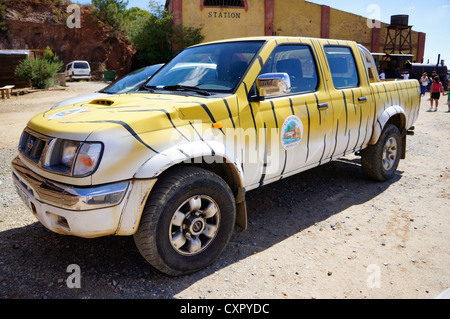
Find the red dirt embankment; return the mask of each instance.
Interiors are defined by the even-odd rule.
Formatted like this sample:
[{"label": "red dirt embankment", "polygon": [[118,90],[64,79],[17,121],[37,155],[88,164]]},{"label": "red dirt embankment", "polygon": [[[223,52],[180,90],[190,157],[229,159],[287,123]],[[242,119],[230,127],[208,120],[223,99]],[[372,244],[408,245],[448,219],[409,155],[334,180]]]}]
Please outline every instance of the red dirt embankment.
[{"label": "red dirt embankment", "polygon": [[91,64],[92,74],[96,77],[101,77],[104,70],[115,70],[119,76],[130,72],[133,57],[136,51],[123,32],[115,31],[99,22],[91,14],[89,7],[80,7],[80,28],[70,28],[67,22],[70,15],[77,14],[74,10],[67,11],[67,5],[58,5],[29,0],[11,1],[6,2],[8,7],[4,20],[7,25],[7,31],[0,34],[0,49],[32,49],[43,50],[48,46],[66,63],[75,60],[86,60]]}]

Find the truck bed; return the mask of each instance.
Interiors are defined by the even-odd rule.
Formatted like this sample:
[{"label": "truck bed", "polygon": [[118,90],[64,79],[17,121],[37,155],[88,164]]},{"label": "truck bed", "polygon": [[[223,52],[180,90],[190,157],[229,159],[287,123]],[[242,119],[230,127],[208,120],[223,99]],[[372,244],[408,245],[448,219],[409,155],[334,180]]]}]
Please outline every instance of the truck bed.
[{"label": "truck bed", "polygon": [[384,81],[371,83],[371,87],[373,91],[373,95],[375,99],[376,110],[376,114],[375,118],[377,122],[374,126],[374,133],[370,143],[376,142],[375,138],[379,136],[385,123],[391,118],[392,114],[400,112],[405,117],[398,120],[404,120],[406,124],[404,127],[408,129],[412,127],[417,119],[419,114],[420,105],[419,82],[416,80],[400,80],[398,81]]}]

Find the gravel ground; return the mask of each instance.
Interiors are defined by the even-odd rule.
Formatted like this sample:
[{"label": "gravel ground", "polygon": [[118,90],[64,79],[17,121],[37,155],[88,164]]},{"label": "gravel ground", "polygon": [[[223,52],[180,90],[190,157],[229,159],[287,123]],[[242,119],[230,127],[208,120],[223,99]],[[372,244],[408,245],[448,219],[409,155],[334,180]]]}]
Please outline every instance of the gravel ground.
[{"label": "gravel ground", "polygon": [[[213,266],[194,274],[178,278],[167,277],[153,270],[140,255],[136,248],[132,237],[109,237],[94,239],[84,239],[54,234],[39,224],[17,196],[12,183],[10,163],[16,154],[16,144],[23,128],[32,115],[44,110],[62,99],[101,88],[104,83],[71,83],[68,90],[40,92],[0,101],[0,123],[2,138],[0,147],[0,297],[17,299],[100,298],[251,299],[368,298],[434,298],[450,286],[450,234],[449,183],[450,169],[449,158],[450,114],[446,113],[443,96],[439,112],[429,114],[427,97],[423,99],[421,113],[416,126],[416,135],[408,137],[407,158],[401,162],[398,173],[393,180],[383,183],[374,183],[363,178],[359,157],[349,156],[282,181],[248,193],[249,227],[247,231],[236,230],[227,249]],[[80,287],[69,288],[72,271],[69,265],[78,265],[81,274]]]}]

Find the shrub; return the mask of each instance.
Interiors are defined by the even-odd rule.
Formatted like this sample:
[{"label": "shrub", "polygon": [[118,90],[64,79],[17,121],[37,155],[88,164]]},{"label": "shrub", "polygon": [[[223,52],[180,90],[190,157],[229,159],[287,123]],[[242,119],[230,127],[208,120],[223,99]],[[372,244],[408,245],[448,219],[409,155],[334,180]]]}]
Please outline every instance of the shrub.
[{"label": "shrub", "polygon": [[31,81],[32,87],[40,89],[43,89],[48,87],[52,84],[53,78],[63,65],[63,62],[54,62],[47,60],[49,59],[41,58],[31,59],[27,58],[20,63],[16,68],[15,73],[17,76],[22,77]]}]

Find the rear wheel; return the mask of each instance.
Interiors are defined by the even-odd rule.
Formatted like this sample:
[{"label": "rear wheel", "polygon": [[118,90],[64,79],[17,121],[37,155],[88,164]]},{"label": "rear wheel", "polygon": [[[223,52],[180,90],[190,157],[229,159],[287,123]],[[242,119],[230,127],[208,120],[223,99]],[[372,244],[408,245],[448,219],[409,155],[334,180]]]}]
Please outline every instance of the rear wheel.
[{"label": "rear wheel", "polygon": [[223,179],[209,171],[194,167],[186,167],[176,169],[161,177],[150,195],[142,216],[139,228],[134,237],[136,245],[143,256],[154,268],[168,275],[183,275],[197,271],[207,266],[217,259],[228,243],[234,228],[236,215],[234,198],[230,189]]},{"label": "rear wheel", "polygon": [[362,158],[362,165],[365,175],[374,180],[382,182],[393,178],[398,166],[402,152],[402,140],[400,132],[395,125],[387,124],[378,141],[375,145],[371,145],[361,152]]}]

